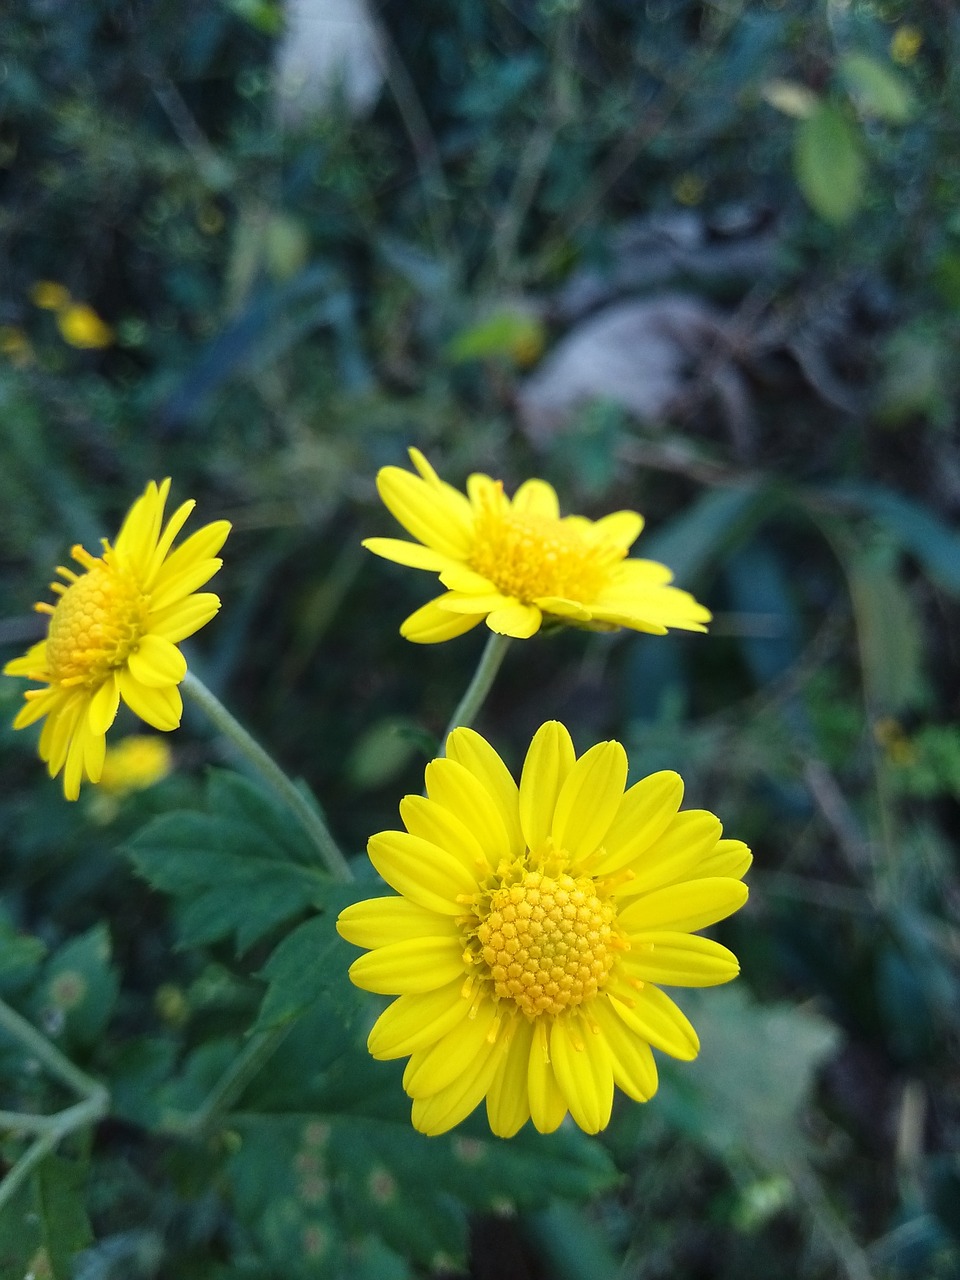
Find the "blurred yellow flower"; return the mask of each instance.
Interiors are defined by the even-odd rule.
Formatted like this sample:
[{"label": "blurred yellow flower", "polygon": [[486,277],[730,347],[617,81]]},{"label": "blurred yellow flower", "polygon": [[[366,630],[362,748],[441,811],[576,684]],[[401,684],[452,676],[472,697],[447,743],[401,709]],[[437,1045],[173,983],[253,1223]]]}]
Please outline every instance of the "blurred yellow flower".
[{"label": "blurred yellow flower", "polygon": [[403,1079],[417,1130],[441,1134],[462,1121],[484,1100],[493,1133],[510,1138],[529,1118],[540,1132],[554,1131],[569,1112],[581,1128],[594,1134],[609,1122],[615,1085],[636,1101],[648,1101],[659,1083],[651,1046],[680,1059],[692,1060],[700,1049],[696,1031],[660,985],[702,987],[728,982],[740,971],[736,957],[722,945],[694,933],[740,909],[748,895],[741,880],[752,859],[743,842],[721,839],[721,823],[705,810],[678,812],[684,785],[675,772],[655,773],[626,790],[627,757],[619,742],[601,742],[577,759],[569,733],[559,722],[547,722],[533,737],[518,786],[493,748],[471,729],[459,728],[448,737],[446,756],[426,766],[426,795],[407,795],[399,808],[406,830],[381,832],[370,839],[368,853],[378,872],[399,895],[359,902],[343,910],[336,926],[344,939],[369,951],[350,967],[351,980],[365,990],[396,997],[371,1030],[367,1047],[377,1059],[409,1058]]},{"label": "blurred yellow flower", "polygon": [[106,751],[99,784],[105,791],[118,796],[149,788],[169,774],[172,767],[172,753],[167,741],[154,735],[129,735]]},{"label": "blurred yellow flower", "polygon": [[41,280],[34,283],[30,291],[30,298],[36,306],[44,309],[57,311],[71,305],[72,299],[69,290],[61,284],[50,280]]},{"label": "blurred yellow flower", "polygon": [[25,333],[19,327],[11,325],[1,325],[0,330],[0,353],[17,367],[22,367],[28,364],[32,358],[32,347]]},{"label": "blurred yellow flower", "polygon": [[669,585],[673,575],[667,567],[653,561],[627,558],[628,551],[644,526],[642,515],[622,510],[594,522],[579,516],[560,517],[557,492],[543,480],[531,479],[522,484],[511,501],[500,482],[480,473],[469,476],[466,495],[441,480],[418,449],[409,450],[419,476],[392,465],[380,470],[376,485],[385,505],[417,542],[378,537],[365,539],[363,545],[379,556],[410,567],[436,572],[447,591],[406,618],[400,633],[415,643],[435,643],[461,635],[485,620],[489,630],[519,639],[533,636],[545,620],[607,630],[623,627],[663,635],[670,627],[703,632],[712,615],[690,595]]},{"label": "blurred yellow flower", "polygon": [[65,581],[50,584],[59,598],[56,604],[38,603],[37,610],[50,616],[47,638],[4,667],[4,673],[42,683],[46,688],[28,690],[13,727],[19,729],[46,717],[38,748],[52,778],[63,771],[66,798],[76,800],[83,777],[100,781],[105,760],[105,734],[114,721],[121,699],[147,724],[165,732],[179,727],[183,706],[178,688],[187,666],[177,644],[207,623],[221,606],[217,595],[198,591],[221,567],[217,554],[231,528],[226,520],[203,526],[172,551],[172,544],[196,504],[191,500],[182,504],[163,526],[163,514],[171,483],[168,478],[159,485],[151,481],[130,510],[113,545],[103,539],[103,554],[98,559],[77,544],[71,554],[85,572],[79,574],[60,565],[57,571]]},{"label": "blurred yellow flower", "polygon": [[908,65],[914,61],[923,43],[923,35],[917,28],[910,25],[900,25],[895,31],[890,42],[890,55],[893,61],[901,65]]},{"label": "blurred yellow flower", "polygon": [[59,330],[65,342],[78,349],[100,349],[110,346],[114,341],[114,333],[111,327],[105,323],[93,308],[84,303],[72,303],[57,311],[56,322]]}]

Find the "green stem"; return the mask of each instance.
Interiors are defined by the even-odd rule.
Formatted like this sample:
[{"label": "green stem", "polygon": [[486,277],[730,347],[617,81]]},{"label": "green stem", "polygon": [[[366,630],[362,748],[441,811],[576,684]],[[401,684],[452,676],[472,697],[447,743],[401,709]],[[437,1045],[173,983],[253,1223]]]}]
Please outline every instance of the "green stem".
[{"label": "green stem", "polygon": [[286,1022],[266,1029],[251,1036],[241,1052],[215,1084],[201,1105],[193,1112],[168,1127],[179,1136],[193,1137],[202,1135],[211,1127],[216,1119],[231,1106],[274,1054],[292,1027],[292,1022]]},{"label": "green stem", "polygon": [[353,875],[347,862],[337,845],[315,801],[311,802],[258,743],[194,674],[188,671],[182,683],[182,688],[204,712],[216,728],[228,739],[238,755],[255,770],[294,815],[310,838],[331,875],[339,881],[351,881]]},{"label": "green stem", "polygon": [[9,1131],[33,1132],[39,1135],[16,1162],[0,1183],[0,1212],[7,1205],[33,1170],[68,1134],[96,1123],[108,1113],[109,1095],[105,1087],[77,1067],[29,1022],[0,999],[0,1027],[17,1040],[53,1074],[62,1082],[81,1096],[81,1101],[53,1115],[20,1114],[6,1111],[0,1113],[0,1127]]},{"label": "green stem", "polygon": [[445,754],[447,737],[456,727],[469,727],[481,708],[490,690],[510,644],[510,637],[491,632],[478,665],[471,681],[452,716],[441,740],[439,755]]}]

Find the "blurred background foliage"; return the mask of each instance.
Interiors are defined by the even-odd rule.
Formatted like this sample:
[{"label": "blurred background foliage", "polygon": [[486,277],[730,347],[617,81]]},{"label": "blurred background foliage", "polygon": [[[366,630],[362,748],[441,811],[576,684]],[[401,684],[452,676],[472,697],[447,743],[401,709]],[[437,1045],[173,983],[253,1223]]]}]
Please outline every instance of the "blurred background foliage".
[{"label": "blurred background foliage", "polygon": [[[108,534],[147,478],[173,475],[175,494],[235,523],[219,585],[225,608],[188,654],[193,667],[321,798],[350,853],[396,818],[481,651],[479,634],[424,651],[399,640],[399,620],[428,595],[425,580],[362,555],[361,536],[394,531],[374,492],[375,470],[417,443],[454,484],[472,470],[553,481],[567,510],[641,509],[649,524],[637,551],[664,561],[717,615],[709,638],[563,635],[514,647],[480,725],[516,768],[533,728],[554,715],[567,721],[581,750],[605,735],[625,741],[635,777],[666,766],[684,773],[688,804],[713,808],[756,852],[750,906],[721,932],[744,963],[737,986],[685,1001],[705,1045],[696,1065],[664,1065],[658,1098],[618,1109],[601,1146],[573,1133],[495,1142],[473,1121],[456,1137],[426,1141],[410,1131],[397,1071],[362,1054],[369,1005],[350,995],[326,914],[341,903],[300,867],[284,820],[234,774],[199,720],[172,737],[173,771],[151,788],[92,788],[68,807],[10,721],[22,695],[16,681],[0,684],[1,993],[111,1091],[110,1119],[45,1161],[0,1218],[0,1273],[102,1280],[340,1276],[611,1277],[951,1278],[960,1274],[960,1128],[958,926],[960,451],[956,411],[960,300],[959,23],[951,4],[881,0],[418,0],[418,4],[243,0],[27,0],[6,10],[0,36],[0,639],[9,658],[39,634],[30,606],[71,544]],[[213,1133],[183,1129],[251,1028],[289,1019],[290,1034]],[[63,1105],[62,1091],[5,1039],[0,1048],[5,1107],[42,1113]],[[223,804],[244,832],[216,826]]]}]

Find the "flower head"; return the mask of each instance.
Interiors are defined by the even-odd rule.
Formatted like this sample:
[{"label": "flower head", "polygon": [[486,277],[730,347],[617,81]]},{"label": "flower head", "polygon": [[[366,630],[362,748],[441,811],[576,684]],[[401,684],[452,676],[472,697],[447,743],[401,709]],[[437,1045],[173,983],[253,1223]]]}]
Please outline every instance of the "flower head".
[{"label": "flower head", "polygon": [[66,798],[76,800],[83,776],[98,782],[103,769],[106,732],[113,723],[121,700],[149,725],[164,731],[178,728],[183,706],[178,688],[187,666],[177,644],[207,623],[221,607],[218,595],[197,590],[218,571],[222,562],[216,556],[231,528],[226,520],[204,525],[172,551],[173,542],[196,504],[192,500],[182,504],[163,525],[163,514],[171,483],[168,478],[159,485],[152,481],[130,510],[113,545],[103,539],[103,554],[97,558],[78,545],[70,552],[84,572],[57,567],[64,582],[52,582],[57,604],[38,603],[36,609],[50,616],[47,636],[21,657],[5,664],[4,673],[36,681],[46,687],[28,690],[13,727],[22,728],[46,717],[38,749],[52,777],[63,771]]},{"label": "flower head", "polygon": [[670,586],[672,572],[655,561],[626,558],[643,527],[643,517],[632,511],[619,511],[594,522],[579,516],[560,517],[557,493],[545,481],[534,479],[524,482],[511,500],[500,483],[481,473],[469,476],[465,495],[441,480],[418,449],[409,450],[419,476],[392,465],[381,469],[376,482],[385,505],[417,542],[377,537],[364,540],[364,546],[378,555],[405,565],[436,572],[447,591],[409,616],[400,628],[407,640],[431,644],[461,635],[485,620],[491,631],[523,639],[536,633],[545,619],[603,630],[624,627],[662,635],[671,627],[703,632],[712,615],[689,594]]},{"label": "flower head", "polygon": [[540,1132],[556,1130],[568,1112],[587,1133],[607,1126],[616,1085],[631,1098],[646,1102],[658,1088],[651,1046],[680,1059],[695,1058],[700,1044],[690,1022],[659,986],[710,986],[732,980],[740,967],[730,950],[693,932],[734,913],[748,897],[741,880],[752,858],[742,842],[722,839],[720,822],[705,810],[678,812],[684,784],[674,772],[657,772],[626,790],[627,757],[619,742],[600,742],[577,760],[568,731],[555,721],[538,730],[526,756],[519,788],[493,748],[473,730],[459,728],[449,736],[446,755],[426,768],[426,796],[406,796],[400,810],[406,829],[375,834],[367,846],[375,868],[400,895],[360,902],[341,912],[337,928],[348,941],[368,949],[349,969],[356,986],[398,998],[381,1014],[368,1038],[369,1051],[380,1060],[410,1056],[403,1079],[416,1129],[439,1134],[458,1124],[485,1099],[491,1131],[509,1138],[530,1118]]},{"label": "flower head", "polygon": [[101,788],[110,795],[123,796],[133,792],[150,788],[170,774],[172,766],[172,753],[166,740],[155,735],[133,734],[121,739],[114,747],[107,747],[102,772],[99,781]]}]

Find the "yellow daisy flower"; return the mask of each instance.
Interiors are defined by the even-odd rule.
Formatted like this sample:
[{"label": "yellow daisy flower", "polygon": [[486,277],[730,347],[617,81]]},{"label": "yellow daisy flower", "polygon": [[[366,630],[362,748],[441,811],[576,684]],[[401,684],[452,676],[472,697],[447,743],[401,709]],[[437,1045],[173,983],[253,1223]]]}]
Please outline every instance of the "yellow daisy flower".
[{"label": "yellow daisy flower", "polygon": [[163,515],[171,480],[166,479],[159,486],[152,480],[128,513],[113,546],[105,538],[99,559],[77,544],[70,553],[85,571],[79,574],[62,566],[56,570],[67,582],[50,584],[59,598],[56,604],[38,603],[35,609],[50,615],[47,637],[4,667],[4,673],[43,683],[46,687],[25,692],[26,703],[13,723],[19,729],[46,717],[38,748],[52,778],[63,771],[65,796],[76,800],[84,776],[97,783],[102,775],[106,732],[114,721],[121,699],[144,721],[160,731],[178,728],[183,705],[178,688],[187,666],[177,644],[210,621],[221,605],[217,595],[198,591],[223,564],[216,556],[231,529],[228,521],[216,521],[197,530],[174,551],[171,546],[196,504],[191,500],[182,504],[163,526]]},{"label": "yellow daisy flower", "polygon": [[626,558],[643,527],[643,517],[632,511],[619,511],[594,522],[580,516],[560,517],[557,492],[539,478],[525,481],[510,500],[500,482],[480,473],[469,476],[465,495],[441,480],[418,449],[409,452],[419,476],[394,466],[383,467],[377,477],[378,492],[389,510],[417,542],[378,537],[366,539],[363,545],[375,554],[404,565],[438,573],[446,592],[413,613],[401,626],[401,634],[416,643],[435,643],[461,635],[484,620],[493,632],[524,639],[536,633],[545,619],[602,630],[624,627],[664,635],[670,627],[703,632],[712,615],[689,594],[668,585],[674,576],[668,568],[654,561]]},{"label": "yellow daisy flower", "polygon": [[366,990],[399,997],[378,1017],[367,1042],[375,1059],[409,1058],[403,1079],[416,1129],[432,1135],[448,1131],[485,1099],[490,1129],[501,1138],[514,1135],[530,1117],[539,1132],[555,1131],[568,1112],[582,1129],[594,1134],[609,1122],[615,1085],[634,1100],[648,1101],[659,1083],[651,1046],[680,1059],[694,1059],[700,1043],[687,1018],[658,985],[702,987],[728,982],[740,971],[736,957],[722,945],[693,933],[742,907],[748,893],[741,880],[752,859],[743,842],[721,839],[721,823],[705,810],[678,812],[684,784],[675,772],[655,773],[626,790],[627,757],[618,741],[599,743],[577,759],[570,735],[560,723],[548,722],[534,735],[518,786],[493,748],[477,732],[460,727],[449,736],[446,756],[426,766],[426,796],[408,795],[399,808],[406,830],[381,832],[369,840],[369,857],[380,874],[400,895],[359,902],[340,913],[337,929],[349,942],[368,949],[349,969],[353,983]]}]

